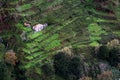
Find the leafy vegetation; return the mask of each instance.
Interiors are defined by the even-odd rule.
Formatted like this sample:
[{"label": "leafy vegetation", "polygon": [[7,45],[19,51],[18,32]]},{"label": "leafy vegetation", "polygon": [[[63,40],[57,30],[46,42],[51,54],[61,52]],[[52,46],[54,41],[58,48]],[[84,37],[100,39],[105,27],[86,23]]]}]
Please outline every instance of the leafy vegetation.
[{"label": "leafy vegetation", "polygon": [[[65,80],[82,80],[91,79],[89,80],[106,79],[109,75],[113,75],[112,80],[119,79],[119,73],[120,65],[120,60],[119,56],[120,50],[120,30],[119,26],[120,18],[120,11],[119,0],[1,0],[0,3],[0,61],[0,66],[1,74],[0,80]],[[49,25],[41,31],[35,32],[32,27],[33,26],[40,23],[41,24],[47,23]],[[100,73],[101,69],[100,64],[101,62],[103,64],[102,71],[105,67],[104,62],[108,62],[111,69]],[[14,58],[10,57],[13,56],[9,54],[10,58],[6,53],[11,53],[10,51],[14,52]],[[32,26],[29,28],[24,25],[25,22],[29,23]],[[14,65],[8,62],[15,62]],[[69,50],[71,52],[69,55]],[[71,46],[71,48],[68,47]],[[6,61],[7,58],[7,63]]]},{"label": "leafy vegetation", "polygon": [[54,56],[54,61],[55,73],[63,78],[67,80],[78,80],[82,75],[82,64],[80,59],[81,58],[76,56],[72,58],[68,55],[65,55],[65,53],[60,52]]},{"label": "leafy vegetation", "polygon": [[99,50],[98,57],[104,60],[104,59],[108,59],[109,55],[109,50],[107,46],[101,46]]}]

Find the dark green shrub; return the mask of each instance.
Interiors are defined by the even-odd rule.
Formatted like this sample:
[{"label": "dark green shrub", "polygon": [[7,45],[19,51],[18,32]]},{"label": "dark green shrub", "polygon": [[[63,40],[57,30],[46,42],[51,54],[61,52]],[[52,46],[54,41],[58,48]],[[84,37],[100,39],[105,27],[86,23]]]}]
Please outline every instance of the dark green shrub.
[{"label": "dark green shrub", "polygon": [[0,44],[0,51],[4,51],[5,49],[5,45],[1,43]]},{"label": "dark green shrub", "polygon": [[78,80],[82,75],[82,71],[83,67],[81,62],[80,57],[74,56],[76,57],[73,57],[70,61],[69,65],[69,69],[72,79],[73,80]]},{"label": "dark green shrub", "polygon": [[19,62],[14,66],[14,71],[13,72],[15,76],[18,80],[27,80],[27,77],[25,75],[26,70],[20,67],[22,64],[23,63]]},{"label": "dark green shrub", "polygon": [[60,76],[61,77],[66,78],[64,79],[68,79],[69,73],[69,68],[68,70],[69,64],[69,60],[70,60],[68,56],[65,55],[65,53],[59,52],[58,54],[54,56],[54,62],[55,74]]},{"label": "dark green shrub", "polygon": [[5,49],[5,45],[1,43],[0,44],[0,60],[3,60],[4,58]]},{"label": "dark green shrub", "polygon": [[52,63],[46,63],[48,64],[44,64],[41,68],[42,72],[43,73],[42,78],[44,78],[44,80],[53,80],[55,77],[54,67],[53,67]]},{"label": "dark green shrub", "polygon": [[112,75],[113,80],[119,80],[120,78],[120,70],[114,67],[111,68],[111,69],[113,76]]},{"label": "dark green shrub", "polygon": [[60,52],[58,54],[54,56],[54,66],[56,75],[57,75],[65,79],[66,80],[75,80],[79,79],[82,75],[82,70],[83,68],[80,57],[76,56],[74,57],[70,57],[64,53]]},{"label": "dark green shrub", "polygon": [[42,66],[42,69],[44,73],[46,76],[50,76],[54,74],[54,70],[53,70],[52,66],[51,66],[47,64],[46,64]]},{"label": "dark green shrub", "polygon": [[0,80],[12,80],[11,76],[11,72],[9,70],[7,66],[4,62],[0,61]]},{"label": "dark green shrub", "polygon": [[109,48],[108,50],[107,46],[101,46],[99,49],[98,55],[97,53],[98,58],[105,60],[108,59],[109,55]]},{"label": "dark green shrub", "polygon": [[108,58],[109,63],[113,66],[117,66],[118,64],[119,62],[120,64],[120,50],[116,48],[114,48],[110,50],[109,55],[109,60]]}]

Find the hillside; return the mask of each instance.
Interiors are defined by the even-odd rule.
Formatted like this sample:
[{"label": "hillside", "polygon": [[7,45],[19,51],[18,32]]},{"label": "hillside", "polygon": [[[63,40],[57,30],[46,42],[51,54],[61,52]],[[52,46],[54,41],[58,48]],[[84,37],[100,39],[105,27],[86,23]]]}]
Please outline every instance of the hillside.
[{"label": "hillside", "polygon": [[3,0],[0,3],[0,59],[0,80],[119,80],[120,78],[120,9],[119,0],[11,0],[7,1]]}]

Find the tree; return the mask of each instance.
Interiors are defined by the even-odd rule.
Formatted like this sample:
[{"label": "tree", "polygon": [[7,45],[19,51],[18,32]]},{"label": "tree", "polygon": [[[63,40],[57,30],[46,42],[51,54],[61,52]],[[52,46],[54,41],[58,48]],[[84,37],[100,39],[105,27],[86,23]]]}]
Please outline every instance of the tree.
[{"label": "tree", "polygon": [[6,64],[2,61],[0,61],[0,77],[1,75],[0,80],[13,80],[12,75]]},{"label": "tree", "polygon": [[69,57],[64,54],[66,53],[59,52],[58,54],[54,56],[54,62],[55,74],[60,76],[64,78],[64,79],[68,79],[69,75],[70,75],[69,72],[69,64],[70,58]]},{"label": "tree", "polygon": [[110,50],[109,54],[109,58],[108,59],[109,63],[113,66],[118,66],[118,65],[120,62],[120,50],[118,48],[114,48]]},{"label": "tree", "polygon": [[107,46],[101,46],[99,49],[98,56],[97,54],[98,58],[105,60],[107,60],[109,57],[109,50]]},{"label": "tree", "polygon": [[[74,57],[70,60],[69,66],[70,76],[69,77],[73,79],[74,80],[78,80],[81,76],[82,78],[82,70],[83,68],[82,63],[80,59],[80,57],[76,56]],[[73,77],[71,77],[71,76],[72,76]]]}]

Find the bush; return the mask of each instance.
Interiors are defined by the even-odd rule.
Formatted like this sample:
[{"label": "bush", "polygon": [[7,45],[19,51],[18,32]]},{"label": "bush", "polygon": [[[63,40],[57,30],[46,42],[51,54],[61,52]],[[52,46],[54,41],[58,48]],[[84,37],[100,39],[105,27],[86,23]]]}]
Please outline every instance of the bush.
[{"label": "bush", "polygon": [[107,46],[101,46],[99,49],[98,56],[97,54],[98,58],[105,60],[108,59],[109,55],[109,48],[108,50]]},{"label": "bush", "polygon": [[109,60],[108,58],[109,63],[113,66],[118,66],[118,63],[120,63],[120,50],[116,48],[114,48],[110,50],[109,55]]},{"label": "bush", "polygon": [[109,42],[107,44],[108,47],[113,48],[119,45],[119,40],[118,39],[114,39]]},{"label": "bush", "polygon": [[4,51],[5,49],[5,45],[1,43],[0,44],[0,51]]},{"label": "bush", "polygon": [[21,67],[22,65],[23,64],[19,61],[14,67],[13,73],[16,78],[16,79],[23,80],[27,80],[27,78],[25,74],[26,70],[27,69],[24,69]]},{"label": "bush", "polygon": [[65,79],[66,80],[78,80],[82,75],[82,71],[83,67],[81,62],[80,57],[77,56],[73,57],[69,57],[71,56],[64,54],[66,53],[59,52],[58,54],[54,56],[54,63],[55,73],[59,76]]},{"label": "bush", "polygon": [[54,69],[52,63],[46,63],[48,64],[44,64],[41,68],[43,75],[42,73],[42,78],[45,80],[54,80],[55,76],[54,72],[55,74]]},{"label": "bush", "polygon": [[13,50],[10,50],[6,52],[5,55],[5,62],[8,63],[12,65],[16,65],[16,63],[18,60],[16,54]]},{"label": "bush", "polygon": [[50,76],[54,74],[54,70],[52,66],[48,64],[46,64],[41,67],[41,68],[43,72],[46,76]]},{"label": "bush", "polygon": [[58,54],[54,56],[54,62],[55,74],[60,76],[61,77],[66,78],[64,79],[68,79],[69,73],[69,68],[68,70],[69,64],[69,60],[70,60],[68,56],[65,55],[65,53],[59,52]]},{"label": "bush", "polygon": [[5,48],[4,44],[0,43],[0,60],[3,60],[4,52],[5,52]]},{"label": "bush", "polygon": [[73,75],[73,80],[77,80],[82,76],[81,72],[83,68],[83,67],[80,59],[81,58],[76,56],[72,58],[69,65],[69,70],[71,74],[72,77]]},{"label": "bush", "polygon": [[110,71],[104,71],[104,72],[97,76],[97,80],[112,80],[112,72]]},{"label": "bush", "polygon": [[0,65],[0,80],[12,80],[11,77],[11,72],[8,71],[7,65],[3,62],[1,60]]},{"label": "bush", "polygon": [[120,70],[114,67],[111,68],[111,69],[113,76],[113,80],[119,80],[120,78]]}]

